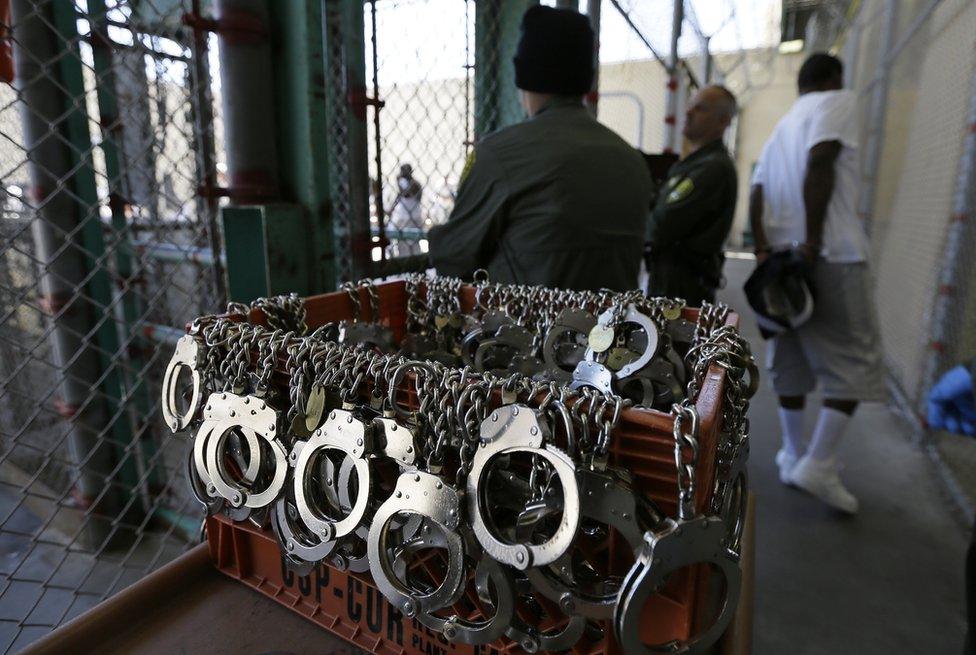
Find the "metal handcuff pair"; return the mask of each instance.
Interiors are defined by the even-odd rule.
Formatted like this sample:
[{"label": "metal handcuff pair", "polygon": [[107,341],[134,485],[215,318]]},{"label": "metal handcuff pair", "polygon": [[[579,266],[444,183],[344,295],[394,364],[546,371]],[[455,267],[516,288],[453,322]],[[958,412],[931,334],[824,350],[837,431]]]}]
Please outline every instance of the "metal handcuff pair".
[{"label": "metal handcuff pair", "polygon": [[[270,506],[283,488],[287,471],[287,460],[280,438],[279,414],[263,397],[223,392],[209,395],[202,411],[202,421],[194,437],[188,468],[192,491],[211,512],[224,505],[239,519]],[[162,387],[162,413],[167,424],[174,433],[189,427],[201,411],[203,389],[202,376],[204,347],[198,337],[188,334],[178,341],[176,350],[165,372]],[[192,386],[190,401],[185,411],[179,407],[180,376],[185,372],[189,373]],[[240,470],[236,475],[227,468],[227,451]]]},{"label": "metal handcuff pair", "polygon": [[[643,405],[660,407],[663,402],[673,403],[683,398],[685,375],[684,363],[672,347],[670,334],[664,333],[651,317],[638,309],[635,304],[613,306],[596,317],[582,310],[566,310],[560,314],[547,336],[543,352],[547,366],[572,389],[590,387],[607,394],[620,393]],[[677,313],[661,313],[666,328],[680,317],[680,307]],[[575,367],[570,374],[566,366],[567,354]],[[613,347],[621,338],[626,340],[625,347]],[[580,338],[585,335],[585,347]]]},{"label": "metal handcuff pair", "polygon": [[[544,595],[556,601],[556,593],[564,611],[581,616],[602,617],[612,605],[603,600],[594,603],[572,600],[548,581],[540,568],[566,555],[558,541],[568,534],[570,544],[576,529],[572,516],[597,514],[600,507],[586,502],[579,508],[579,490],[568,482],[574,474],[572,459],[552,447],[543,448],[543,426],[530,407],[507,406],[497,411],[482,424],[482,445],[473,462],[467,491],[475,538],[492,557],[479,559],[476,578],[479,595],[487,599],[490,579],[496,591],[496,617],[506,618],[508,579],[503,570],[489,560],[498,560],[517,569],[533,568],[529,579]],[[556,470],[563,488],[563,498],[570,498],[557,534],[544,544],[531,546],[503,544],[489,531],[481,506],[476,481],[491,457],[508,449],[520,449],[545,457]],[[271,482],[262,492],[247,494],[246,490],[230,481],[222,463],[224,441],[233,429],[241,433],[251,454],[241,479],[252,485],[261,469],[261,444],[258,439],[264,439],[274,451],[277,414],[258,397],[215,393],[211,398],[195,443],[194,460],[197,472],[211,497],[221,497],[233,506],[258,507],[277,496],[284,477],[281,467],[283,451],[275,451],[275,472]],[[669,571],[662,570],[661,563],[671,570],[708,556],[709,547],[679,548],[671,555],[668,544],[681,543],[678,538],[691,524],[718,527],[722,522],[706,518],[690,519],[684,511],[677,524],[664,531],[648,532],[641,556],[620,590],[617,626],[622,642],[632,636],[629,626],[634,623],[634,612],[659,585]],[[376,514],[367,539],[368,557],[376,571],[393,571],[395,567],[384,566],[375,545],[383,542],[373,531],[384,531],[390,523],[382,512],[385,507],[390,516],[417,509],[409,504],[410,490],[426,492],[438,501],[420,513],[429,521],[448,531],[460,527],[460,495],[434,475],[418,472],[401,474],[396,491]],[[349,429],[340,437],[342,421],[352,427],[351,415],[334,411],[329,419],[337,422],[316,432],[320,439],[314,446],[311,441],[292,453],[300,458],[318,447],[334,447],[344,453],[343,462],[361,460],[366,445],[365,430]],[[430,617],[431,626],[443,630],[448,637],[470,643],[487,643],[501,635],[481,624],[472,626],[457,618]],[[407,592],[400,600],[409,604],[401,607],[429,615],[440,602],[447,604],[459,593],[447,579],[436,592],[417,597]],[[326,531],[333,530],[334,535],[345,535],[361,511],[364,496],[368,498],[368,484],[360,484],[360,494],[341,528],[328,521],[321,523]],[[177,348],[176,365],[191,368],[196,399],[199,393],[198,353],[188,346]],[[559,644],[533,634],[531,628],[520,632],[516,625],[506,629],[526,647],[553,648]],[[170,406],[167,421],[171,426],[188,424],[195,412],[196,400],[192,399],[190,410],[182,416]],[[739,588],[732,569],[722,568],[728,581],[729,596],[724,607],[735,607],[733,593]],[[602,484],[595,475],[581,478],[586,499]],[[697,639],[696,644],[709,641],[712,633],[724,628],[724,613],[708,632]],[[607,521],[621,532],[632,546],[636,540],[627,524]],[[394,584],[380,585],[384,593],[394,601],[402,591]],[[298,512],[304,523],[315,525],[315,518],[306,502],[305,512]],[[583,623],[574,619],[561,636],[565,639],[569,632],[582,631]],[[295,475],[296,499],[300,492],[299,481],[307,476]],[[715,554],[716,563],[728,565],[729,558]],[[457,540],[445,539],[443,543],[458,549]],[[323,551],[306,553],[318,560]],[[163,389],[173,388],[174,383],[171,379]],[[398,429],[395,422],[386,427],[394,431]],[[277,507],[288,507],[283,497]],[[515,423],[520,413],[524,416],[520,424]],[[376,575],[378,585],[386,576]],[[653,567],[656,552],[659,563]],[[177,376],[168,370],[168,378]],[[710,535],[725,531],[711,530]]]}]

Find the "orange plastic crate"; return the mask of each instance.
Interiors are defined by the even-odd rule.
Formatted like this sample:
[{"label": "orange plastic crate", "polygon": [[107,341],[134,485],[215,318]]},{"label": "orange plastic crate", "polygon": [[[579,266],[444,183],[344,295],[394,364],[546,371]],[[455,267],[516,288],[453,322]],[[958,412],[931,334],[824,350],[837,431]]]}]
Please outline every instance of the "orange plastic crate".
[{"label": "orange plastic crate", "polygon": [[[397,655],[444,653],[471,655],[524,652],[518,645],[505,638],[489,646],[454,644],[393,608],[376,588],[368,574],[346,573],[322,564],[308,576],[298,576],[285,568],[274,533],[245,523],[239,524],[219,515],[207,519],[208,544],[214,564],[221,571],[290,608],[337,635],[370,652]],[[635,490],[649,498],[669,516],[677,516],[677,482],[674,459],[673,417],[655,410],[630,408],[623,411],[611,444],[610,463],[633,473]],[[674,574],[662,592],[648,602],[642,623],[646,643],[662,643],[675,639],[686,639],[695,634],[717,599],[711,597],[711,573],[707,567],[698,567]],[[696,507],[702,511],[710,501],[715,473],[715,456],[721,417],[724,370],[713,365],[696,401],[700,422],[700,456]],[[354,306],[345,292],[338,292],[306,298],[306,321],[310,330],[329,322],[354,319]],[[407,294],[404,281],[378,284],[380,322],[390,327],[398,341],[405,335]],[[579,655],[622,655],[609,621],[603,621],[603,638],[593,641],[582,640],[570,651]],[[612,532],[604,550],[607,570],[616,576],[625,574],[635,558]],[[461,307],[466,313],[474,310],[475,288],[461,288]],[[262,313],[254,309],[248,319],[257,324],[265,324]],[[362,310],[369,311],[369,296],[361,291]],[[685,309],[684,318],[696,321],[697,310]],[[727,322],[736,325],[738,317],[732,313]]]}]

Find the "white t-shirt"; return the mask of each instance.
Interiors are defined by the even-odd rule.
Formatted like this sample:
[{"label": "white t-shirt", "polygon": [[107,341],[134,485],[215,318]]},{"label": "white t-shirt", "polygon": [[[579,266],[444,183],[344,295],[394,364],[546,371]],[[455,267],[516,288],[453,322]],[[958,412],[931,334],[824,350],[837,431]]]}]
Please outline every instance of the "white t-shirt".
[{"label": "white t-shirt", "polygon": [[835,165],[835,186],[828,205],[824,226],[822,255],[830,262],[845,263],[866,261],[869,250],[867,237],[857,213],[859,178],[857,147],[856,96],[851,90],[806,93],[800,96],[788,112],[779,122],[765,145],[755,168],[752,181],[763,186],[764,206],[763,223],[768,240],[774,249],[789,247],[806,241],[806,214],[803,196],[803,186],[809,150],[817,144],[830,141],[840,141],[842,148]]}]

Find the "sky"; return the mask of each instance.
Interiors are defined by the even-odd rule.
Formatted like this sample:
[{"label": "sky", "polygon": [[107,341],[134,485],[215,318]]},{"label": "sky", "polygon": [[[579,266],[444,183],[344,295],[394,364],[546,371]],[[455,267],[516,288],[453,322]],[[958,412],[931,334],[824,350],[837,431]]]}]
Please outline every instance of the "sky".
[{"label": "sky", "polygon": [[[381,84],[387,81],[407,82],[422,79],[441,79],[462,76],[466,38],[473,56],[473,4],[464,0],[380,0],[377,4],[377,23]],[[688,0],[689,7],[678,46],[682,56],[690,56],[701,51],[701,40],[689,21],[693,16],[703,32],[711,37],[711,52],[718,52],[775,45],[778,40],[779,1],[775,0]],[[602,0],[601,61],[607,63],[654,57],[609,0]],[[665,57],[669,49],[672,5],[670,0],[617,0],[658,53]],[[371,19],[367,5],[366,24],[367,52],[370,56]],[[543,4],[553,5],[556,0],[543,0]]]}]

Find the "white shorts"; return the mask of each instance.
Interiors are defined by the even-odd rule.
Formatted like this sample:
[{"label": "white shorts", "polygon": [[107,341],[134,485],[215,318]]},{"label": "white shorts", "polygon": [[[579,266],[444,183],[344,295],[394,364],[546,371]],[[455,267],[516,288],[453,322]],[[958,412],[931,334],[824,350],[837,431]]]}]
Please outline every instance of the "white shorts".
[{"label": "white shorts", "polygon": [[782,396],[800,396],[812,392],[819,382],[824,398],[867,402],[885,400],[880,340],[872,296],[869,270],[866,263],[832,263],[819,259],[814,266],[814,289],[815,307],[810,320],[798,328],[775,337],[769,342],[767,364],[776,394]]}]

